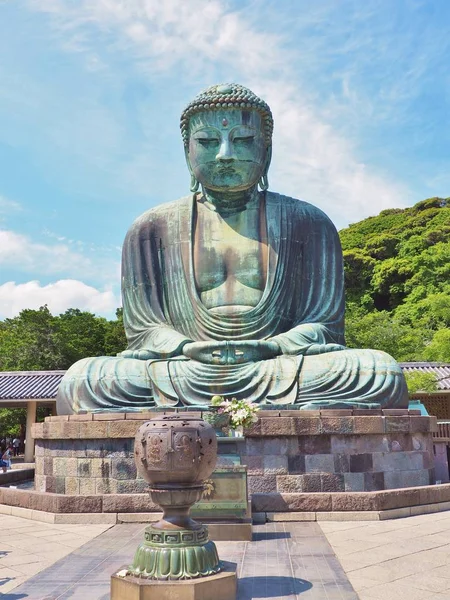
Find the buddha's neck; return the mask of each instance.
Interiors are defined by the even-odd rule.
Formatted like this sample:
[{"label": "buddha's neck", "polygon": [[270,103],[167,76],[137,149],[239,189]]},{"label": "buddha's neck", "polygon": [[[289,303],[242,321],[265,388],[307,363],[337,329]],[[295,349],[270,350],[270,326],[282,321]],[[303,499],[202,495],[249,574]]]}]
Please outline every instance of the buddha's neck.
[{"label": "buddha's neck", "polygon": [[237,192],[219,192],[203,188],[203,194],[206,201],[208,203],[219,213],[223,216],[232,215],[243,211],[247,209],[249,205],[257,201],[257,186],[255,186],[246,190]]}]

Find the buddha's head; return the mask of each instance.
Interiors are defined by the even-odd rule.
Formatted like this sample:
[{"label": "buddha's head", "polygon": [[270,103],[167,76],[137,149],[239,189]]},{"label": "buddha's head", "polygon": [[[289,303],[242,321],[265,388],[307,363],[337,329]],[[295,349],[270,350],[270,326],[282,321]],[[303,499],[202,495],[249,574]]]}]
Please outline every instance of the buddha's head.
[{"label": "buddha's head", "polygon": [[185,150],[187,163],[191,174],[191,190],[196,192],[199,184],[210,191],[239,192],[253,188],[259,183],[261,189],[268,189],[267,173],[270,165],[273,119],[269,106],[261,99],[248,89],[238,84],[215,85],[200,93],[183,111],[180,124]]}]

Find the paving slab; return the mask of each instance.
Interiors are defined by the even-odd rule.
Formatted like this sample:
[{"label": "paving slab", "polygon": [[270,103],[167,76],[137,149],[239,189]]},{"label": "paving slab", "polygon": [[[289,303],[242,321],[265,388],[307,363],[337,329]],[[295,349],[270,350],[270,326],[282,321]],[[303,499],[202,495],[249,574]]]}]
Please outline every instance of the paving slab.
[{"label": "paving slab", "polygon": [[[219,554],[223,561],[236,564],[238,579],[238,600],[266,599],[277,600],[359,600],[319,525],[314,522],[299,523],[271,523],[254,526],[253,542],[217,542]],[[131,561],[136,548],[142,539],[145,525],[136,523],[126,523],[115,526],[76,549],[72,553],[2,596],[11,600],[109,600],[110,575]]]},{"label": "paving slab", "polygon": [[450,511],[439,513],[429,514],[388,521],[340,523],[322,522],[320,526],[324,532],[350,582],[362,600],[450,600]]},{"label": "paving slab", "polygon": [[[280,522],[254,526],[253,542],[218,542],[217,546],[222,559],[236,564],[239,579],[238,600],[250,600],[255,598],[315,600],[450,600],[450,511],[387,521],[367,522]],[[109,578],[114,571],[130,561],[135,549],[142,538],[145,524],[129,523],[112,527],[108,525],[53,525],[0,514],[0,597],[11,600],[109,600]]]},{"label": "paving slab", "polygon": [[19,517],[8,515],[0,515],[0,597],[11,598],[18,598],[11,591],[31,577],[43,571],[57,561],[71,553],[75,549],[83,546],[93,538],[107,530],[112,525],[95,525],[87,527],[83,525],[58,525],[32,521]]}]

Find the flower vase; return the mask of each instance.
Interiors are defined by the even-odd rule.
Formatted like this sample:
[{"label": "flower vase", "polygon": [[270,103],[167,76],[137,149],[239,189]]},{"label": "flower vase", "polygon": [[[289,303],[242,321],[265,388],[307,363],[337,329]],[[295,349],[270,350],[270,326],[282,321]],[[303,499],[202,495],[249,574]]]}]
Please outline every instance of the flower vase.
[{"label": "flower vase", "polygon": [[243,428],[243,426],[242,425],[238,425],[240,426],[236,426],[232,431],[233,431],[233,437],[240,437],[240,438],[244,437]]},{"label": "flower vase", "polygon": [[230,416],[225,413],[220,413],[216,410],[209,410],[202,413],[203,420],[207,422],[213,426],[215,430],[216,436],[221,437],[227,435],[223,430],[229,426]]}]

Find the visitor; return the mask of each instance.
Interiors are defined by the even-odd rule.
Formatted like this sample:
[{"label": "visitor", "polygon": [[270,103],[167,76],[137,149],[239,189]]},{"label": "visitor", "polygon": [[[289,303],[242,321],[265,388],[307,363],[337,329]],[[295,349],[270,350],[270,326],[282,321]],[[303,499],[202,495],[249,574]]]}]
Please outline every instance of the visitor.
[{"label": "visitor", "polygon": [[[3,472],[6,472],[6,469],[7,469],[11,469],[11,457],[13,453],[13,446],[10,445],[2,455],[1,459],[5,464],[6,467]],[[3,467],[3,465],[0,465],[1,466]]]},{"label": "visitor", "polygon": [[5,452],[6,448],[6,441],[3,437],[0,441],[0,467],[4,473],[8,470],[7,469],[8,463],[4,460],[3,459],[3,453]]},{"label": "visitor", "polygon": [[13,440],[12,444],[13,448],[13,452],[15,457],[19,455],[20,439],[19,440],[16,436]]}]

